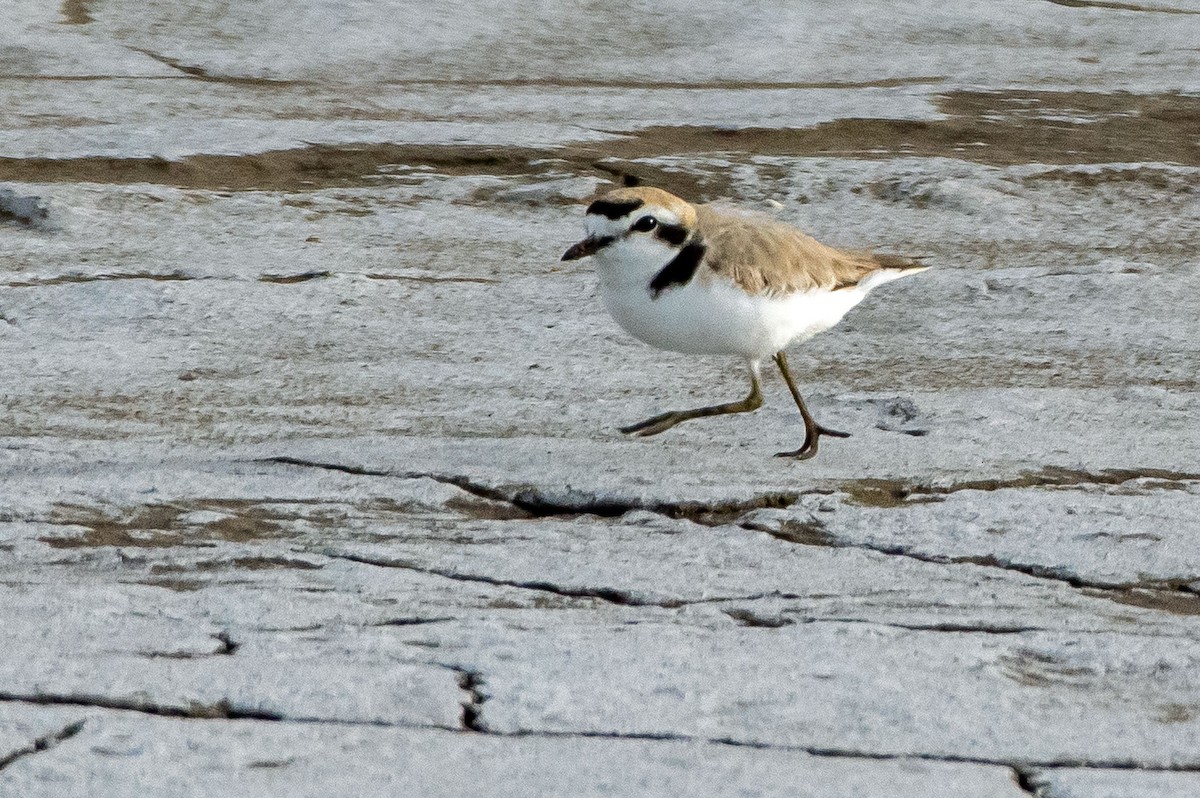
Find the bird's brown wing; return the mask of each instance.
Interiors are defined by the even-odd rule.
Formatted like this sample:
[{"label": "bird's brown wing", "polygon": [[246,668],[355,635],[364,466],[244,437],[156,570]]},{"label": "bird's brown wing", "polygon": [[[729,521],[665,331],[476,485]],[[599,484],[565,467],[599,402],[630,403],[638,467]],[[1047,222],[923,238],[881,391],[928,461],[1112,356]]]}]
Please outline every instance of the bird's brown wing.
[{"label": "bird's brown wing", "polygon": [[914,260],[897,256],[842,251],[824,244],[794,228],[765,215],[755,216],[702,205],[696,207],[697,217],[696,230],[706,248],[705,263],[712,273],[732,280],[750,294],[785,294],[816,289],[835,290],[854,286],[867,276],[883,268],[909,268],[919,265]]}]

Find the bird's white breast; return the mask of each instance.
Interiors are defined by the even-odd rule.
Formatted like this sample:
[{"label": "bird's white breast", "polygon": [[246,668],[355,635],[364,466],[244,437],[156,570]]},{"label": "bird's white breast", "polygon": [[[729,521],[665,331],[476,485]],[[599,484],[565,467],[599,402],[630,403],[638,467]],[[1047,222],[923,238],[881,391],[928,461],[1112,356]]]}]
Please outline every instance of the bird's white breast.
[{"label": "bird's white breast", "polygon": [[865,295],[855,289],[839,291],[816,290],[785,295],[748,294],[735,283],[718,275],[695,276],[687,283],[666,288],[655,296],[648,285],[661,265],[630,263],[628,259],[596,258],[603,299],[608,310],[621,327],[644,342],[662,349],[697,354],[733,354],[756,360],[767,358],[794,341],[806,339],[835,325]]}]

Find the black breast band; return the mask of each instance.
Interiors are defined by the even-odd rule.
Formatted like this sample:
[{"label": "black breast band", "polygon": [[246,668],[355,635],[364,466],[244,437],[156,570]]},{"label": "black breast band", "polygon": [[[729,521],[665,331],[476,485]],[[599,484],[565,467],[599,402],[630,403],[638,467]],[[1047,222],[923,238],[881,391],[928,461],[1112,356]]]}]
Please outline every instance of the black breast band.
[{"label": "black breast band", "polygon": [[657,299],[663,291],[673,287],[685,285],[693,278],[703,259],[706,251],[705,245],[698,241],[693,241],[682,248],[679,252],[651,281],[649,287],[653,298]]}]

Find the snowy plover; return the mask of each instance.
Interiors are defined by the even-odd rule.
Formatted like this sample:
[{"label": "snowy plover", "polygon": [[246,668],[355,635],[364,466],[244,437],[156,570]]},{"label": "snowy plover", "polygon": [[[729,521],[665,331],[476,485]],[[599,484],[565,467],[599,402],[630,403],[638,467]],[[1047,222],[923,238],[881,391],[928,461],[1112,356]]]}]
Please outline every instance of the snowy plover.
[{"label": "snowy plover", "polygon": [[749,363],[751,393],[743,400],[689,410],[666,412],[620,430],[649,437],[693,418],[753,411],[761,406],[760,362],[769,356],[777,363],[804,420],[805,438],[801,448],[777,456],[807,459],[817,454],[819,436],[849,437],[819,425],[808,411],[788,368],[785,347],[831,328],[875,287],[926,268],[910,258],[839,251],[771,218],[700,205],[695,206],[659,188],[637,187],[613,190],[590,204],[586,213],[587,237],[564,252],[562,261],[594,256],[606,308],[623,329],[654,347],[687,353],[740,355]]}]

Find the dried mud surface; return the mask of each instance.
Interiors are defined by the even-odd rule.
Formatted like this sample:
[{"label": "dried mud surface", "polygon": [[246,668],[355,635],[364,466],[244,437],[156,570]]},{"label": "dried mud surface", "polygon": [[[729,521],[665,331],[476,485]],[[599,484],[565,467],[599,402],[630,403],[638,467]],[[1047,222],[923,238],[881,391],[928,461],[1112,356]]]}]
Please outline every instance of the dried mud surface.
[{"label": "dried mud surface", "polygon": [[[1081,2],[727,7],[670,0],[635,14],[590,6],[475,3],[471,12],[415,5],[400,16],[370,4],[65,2],[52,6],[21,0],[14,46],[0,49],[0,618],[0,794],[27,798],[102,795],[622,795],[1171,797],[1200,793],[1200,381],[1200,181],[1199,16],[1194,4]],[[557,258],[580,235],[582,203],[629,179],[777,216],[837,245],[923,256],[934,269],[876,292],[835,329],[789,352],[804,394],[821,422],[852,433],[803,464],[770,457],[802,432],[782,379],[764,374],[765,406],[752,415],[696,421],[643,441],[616,431],[639,417],[744,395],[739,364],[656,352],[626,337],[604,313],[590,269]]]}]

